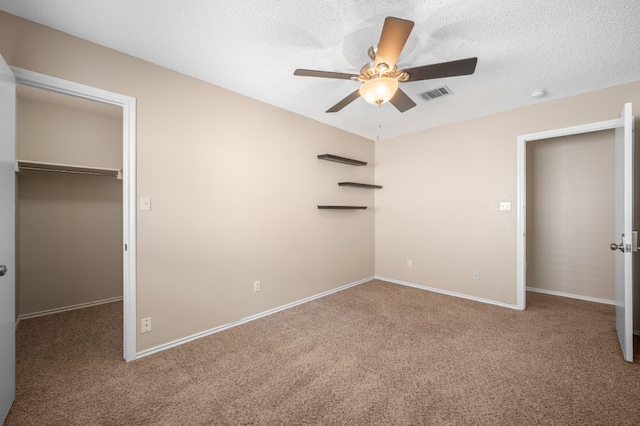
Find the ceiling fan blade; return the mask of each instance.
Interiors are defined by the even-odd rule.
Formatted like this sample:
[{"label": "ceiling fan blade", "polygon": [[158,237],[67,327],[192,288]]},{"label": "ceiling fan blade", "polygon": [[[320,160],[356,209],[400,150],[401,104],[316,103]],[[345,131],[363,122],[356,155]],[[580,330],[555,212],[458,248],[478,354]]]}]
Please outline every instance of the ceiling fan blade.
[{"label": "ceiling fan blade", "polygon": [[407,82],[457,76],[474,74],[477,62],[477,57],[441,63],[422,66],[405,69],[401,70],[409,75]]},{"label": "ceiling fan blade", "polygon": [[345,79],[349,80],[353,77],[357,77],[357,75],[344,73],[321,71],[302,69],[296,69],[293,75],[299,76],[320,77],[324,78]]},{"label": "ceiling fan blade", "polygon": [[413,28],[414,22],[402,19],[391,17],[386,17],[379,43],[378,42],[377,51],[374,62],[374,67],[381,63],[386,63],[391,70],[394,67]]},{"label": "ceiling fan blade", "polygon": [[405,92],[400,89],[398,89],[393,97],[390,101],[398,110],[402,113],[416,106],[416,104]]},{"label": "ceiling fan blade", "polygon": [[356,99],[360,97],[359,90],[355,90],[355,91],[346,97],[328,110],[327,109],[326,113],[332,113],[340,111],[342,109],[351,103]]}]

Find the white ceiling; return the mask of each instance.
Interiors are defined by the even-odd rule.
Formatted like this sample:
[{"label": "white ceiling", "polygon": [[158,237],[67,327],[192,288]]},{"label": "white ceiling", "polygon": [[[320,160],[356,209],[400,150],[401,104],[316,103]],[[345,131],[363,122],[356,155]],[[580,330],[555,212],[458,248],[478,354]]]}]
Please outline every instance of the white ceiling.
[{"label": "white ceiling", "polygon": [[[0,9],[282,108],[371,139],[384,139],[485,115],[633,81],[640,80],[640,5],[637,0],[370,0],[366,1],[348,0],[249,0],[227,1],[187,0],[0,0]],[[359,74],[360,69],[368,60],[367,49],[378,42],[386,15],[412,20],[416,24],[398,63],[399,69],[471,57],[479,57],[475,75],[405,83],[400,86],[418,105],[402,114],[389,103],[379,108],[358,99],[338,113],[326,114],[326,110],[356,89],[359,83],[353,81],[293,76],[295,68],[301,68]],[[419,94],[446,85],[453,91],[453,95],[427,102]],[[548,92],[544,98],[531,98],[530,93],[541,88]]]}]

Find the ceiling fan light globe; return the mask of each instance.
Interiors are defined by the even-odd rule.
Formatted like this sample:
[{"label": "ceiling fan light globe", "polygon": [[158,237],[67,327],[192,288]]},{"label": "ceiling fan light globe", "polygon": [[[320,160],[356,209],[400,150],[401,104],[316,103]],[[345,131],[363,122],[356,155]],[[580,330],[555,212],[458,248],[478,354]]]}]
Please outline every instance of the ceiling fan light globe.
[{"label": "ceiling fan light globe", "polygon": [[366,102],[376,105],[380,105],[392,99],[398,88],[398,81],[389,77],[379,77],[370,80],[363,83],[359,90],[359,93]]}]

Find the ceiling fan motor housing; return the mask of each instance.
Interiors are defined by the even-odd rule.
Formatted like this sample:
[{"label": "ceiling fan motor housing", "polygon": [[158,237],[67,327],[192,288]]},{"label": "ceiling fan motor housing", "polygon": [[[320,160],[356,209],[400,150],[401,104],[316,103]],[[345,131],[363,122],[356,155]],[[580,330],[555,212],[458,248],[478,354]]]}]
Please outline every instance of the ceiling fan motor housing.
[{"label": "ceiling fan motor housing", "polygon": [[376,78],[385,77],[393,78],[399,82],[404,82],[408,79],[409,75],[403,71],[398,72],[397,67],[390,69],[386,63],[380,63],[376,67],[372,61],[363,66],[360,71],[360,75],[352,78],[353,80],[362,82],[363,83]]}]

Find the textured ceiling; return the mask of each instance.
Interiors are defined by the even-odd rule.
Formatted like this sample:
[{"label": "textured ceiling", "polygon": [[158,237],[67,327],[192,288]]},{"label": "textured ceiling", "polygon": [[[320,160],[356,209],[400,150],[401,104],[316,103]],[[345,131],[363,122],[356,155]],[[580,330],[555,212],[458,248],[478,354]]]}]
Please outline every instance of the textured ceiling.
[{"label": "textured ceiling", "polygon": [[[371,139],[383,139],[545,101],[573,95],[640,79],[640,6],[637,0],[409,0],[393,1],[319,0],[312,2],[296,0],[244,0],[240,1],[174,0],[0,0],[0,9],[71,34]],[[386,15],[412,20],[416,24],[398,62],[399,69],[478,56],[476,73],[468,76],[404,83],[400,86],[418,105],[402,114],[389,104],[384,104],[380,109],[359,99],[333,115],[323,112],[359,87],[354,81],[292,76],[296,68],[355,73],[368,61],[367,48],[378,42]],[[453,91],[453,95],[426,102],[419,94],[446,85]],[[544,98],[531,98],[530,93],[541,88],[548,92]]]}]

